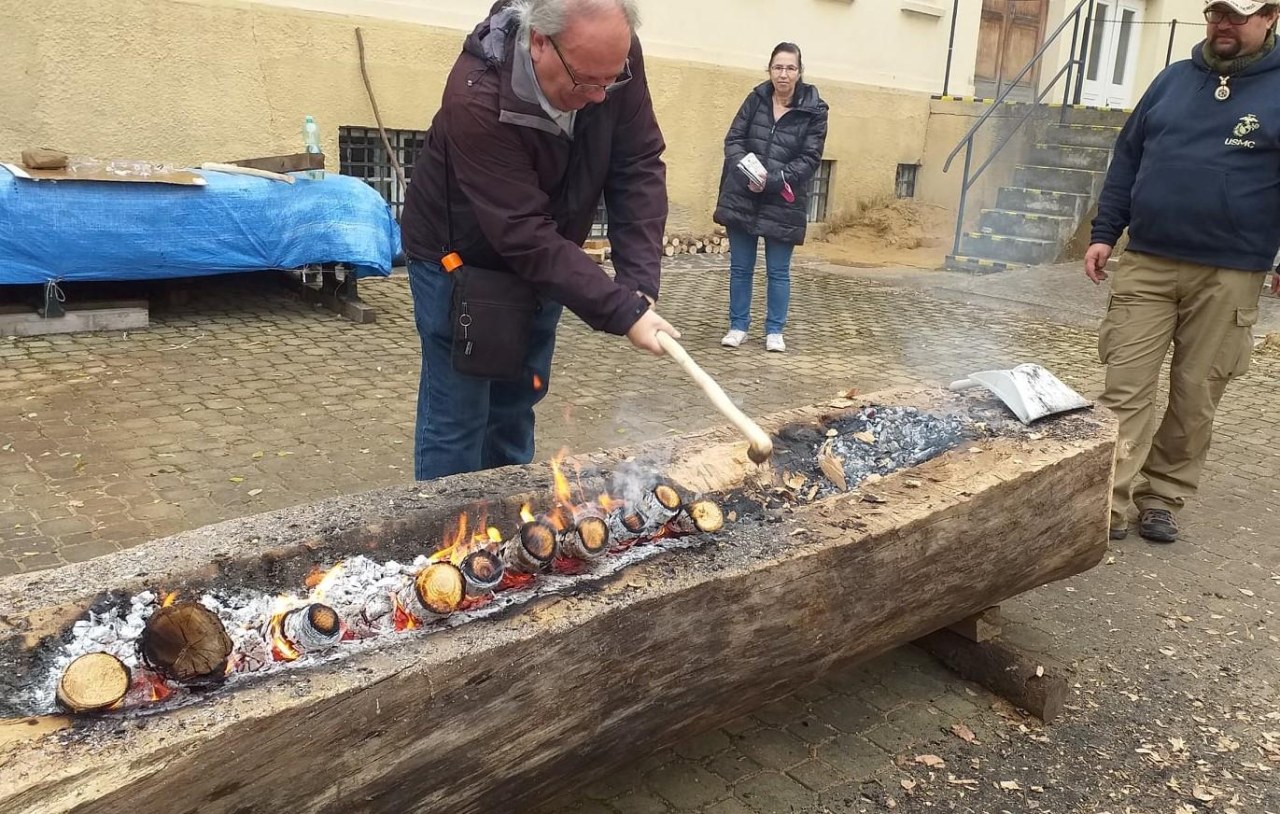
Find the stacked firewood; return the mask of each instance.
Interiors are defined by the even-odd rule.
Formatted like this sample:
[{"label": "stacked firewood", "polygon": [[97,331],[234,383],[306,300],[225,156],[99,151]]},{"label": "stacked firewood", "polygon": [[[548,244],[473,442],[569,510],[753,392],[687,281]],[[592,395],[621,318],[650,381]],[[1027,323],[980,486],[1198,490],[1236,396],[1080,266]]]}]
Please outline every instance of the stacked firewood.
[{"label": "stacked firewood", "polygon": [[717,229],[716,233],[699,236],[683,233],[673,235],[669,234],[664,236],[663,249],[664,255],[668,257],[685,254],[727,254],[729,250],[728,238],[722,234],[723,229]]}]

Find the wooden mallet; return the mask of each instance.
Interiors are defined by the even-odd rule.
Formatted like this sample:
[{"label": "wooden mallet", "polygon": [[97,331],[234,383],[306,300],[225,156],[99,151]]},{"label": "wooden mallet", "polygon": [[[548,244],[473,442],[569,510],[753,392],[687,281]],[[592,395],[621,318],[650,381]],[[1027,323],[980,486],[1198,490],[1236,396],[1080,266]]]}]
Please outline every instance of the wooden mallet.
[{"label": "wooden mallet", "polygon": [[743,413],[728,397],[720,386],[691,358],[678,341],[663,331],[657,331],[657,339],[666,354],[671,358],[701,387],[712,403],[749,441],[748,456],[753,463],[762,464],[772,456],[773,446],[770,437],[752,420]]}]

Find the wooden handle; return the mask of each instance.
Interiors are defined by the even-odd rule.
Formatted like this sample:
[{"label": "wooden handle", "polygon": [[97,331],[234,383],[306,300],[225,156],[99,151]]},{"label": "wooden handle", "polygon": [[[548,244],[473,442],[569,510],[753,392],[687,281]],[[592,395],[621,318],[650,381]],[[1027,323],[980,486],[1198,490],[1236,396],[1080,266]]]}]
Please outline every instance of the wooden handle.
[{"label": "wooden handle", "polygon": [[720,386],[688,355],[679,342],[663,331],[657,331],[657,340],[663,349],[701,388],[716,408],[741,432],[746,436],[750,444],[748,455],[754,463],[763,463],[772,453],[772,442],[768,435],[752,420],[743,413],[728,397]]},{"label": "wooden handle", "polygon": [[263,178],[293,184],[297,180],[292,176],[253,168],[214,162],[205,162],[200,165],[201,170]]}]

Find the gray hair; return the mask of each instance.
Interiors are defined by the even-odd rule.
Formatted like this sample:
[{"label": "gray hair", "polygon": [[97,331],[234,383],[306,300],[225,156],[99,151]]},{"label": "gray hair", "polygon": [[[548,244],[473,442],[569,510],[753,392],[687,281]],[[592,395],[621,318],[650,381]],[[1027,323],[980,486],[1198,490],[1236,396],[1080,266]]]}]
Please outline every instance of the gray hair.
[{"label": "gray hair", "polygon": [[548,36],[557,36],[566,29],[571,18],[579,15],[590,16],[617,9],[623,13],[632,32],[640,26],[640,16],[636,0],[515,0],[509,7],[519,22],[519,34],[521,41],[527,43],[531,33],[534,29]]}]

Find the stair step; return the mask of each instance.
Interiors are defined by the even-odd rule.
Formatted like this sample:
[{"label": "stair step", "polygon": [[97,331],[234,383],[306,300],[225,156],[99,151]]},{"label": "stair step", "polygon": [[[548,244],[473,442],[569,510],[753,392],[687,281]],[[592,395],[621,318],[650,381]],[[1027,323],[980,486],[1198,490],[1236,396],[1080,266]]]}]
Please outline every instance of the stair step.
[{"label": "stair step", "polygon": [[961,237],[960,249],[962,254],[1015,263],[1034,264],[1049,262],[1055,259],[1059,250],[1058,241],[976,232],[968,232]]},{"label": "stair step", "polygon": [[993,260],[976,256],[947,254],[944,264],[945,269],[955,271],[963,271],[980,274],[987,274],[1014,269],[1026,268],[1026,264]]},{"label": "stair step", "polygon": [[1034,148],[1030,157],[1031,162],[1037,165],[1101,171],[1105,171],[1109,164],[1112,151],[1110,148],[1075,145],[1064,145],[1037,143]]},{"label": "stair step", "polygon": [[981,214],[978,231],[985,234],[992,233],[1060,242],[1068,236],[1075,226],[1075,217],[1007,209],[984,209]]},{"label": "stair step", "polygon": [[1094,147],[1112,148],[1121,131],[1121,127],[1102,125],[1070,125],[1054,124],[1047,129],[1045,135],[1046,142],[1053,144]]},{"label": "stair step", "polygon": [[1017,165],[1014,176],[1014,185],[1055,191],[1072,192],[1093,196],[1100,189],[1105,173],[1089,170],[1036,165]]},{"label": "stair step", "polygon": [[1066,123],[1078,125],[1092,125],[1121,126],[1128,120],[1131,110],[1127,109],[1071,106],[1066,113]]},{"label": "stair step", "polygon": [[1001,209],[1032,212],[1077,218],[1081,216],[1088,207],[1089,196],[1079,193],[1073,193],[1027,187],[1009,186],[1000,189],[997,196],[996,206]]}]

